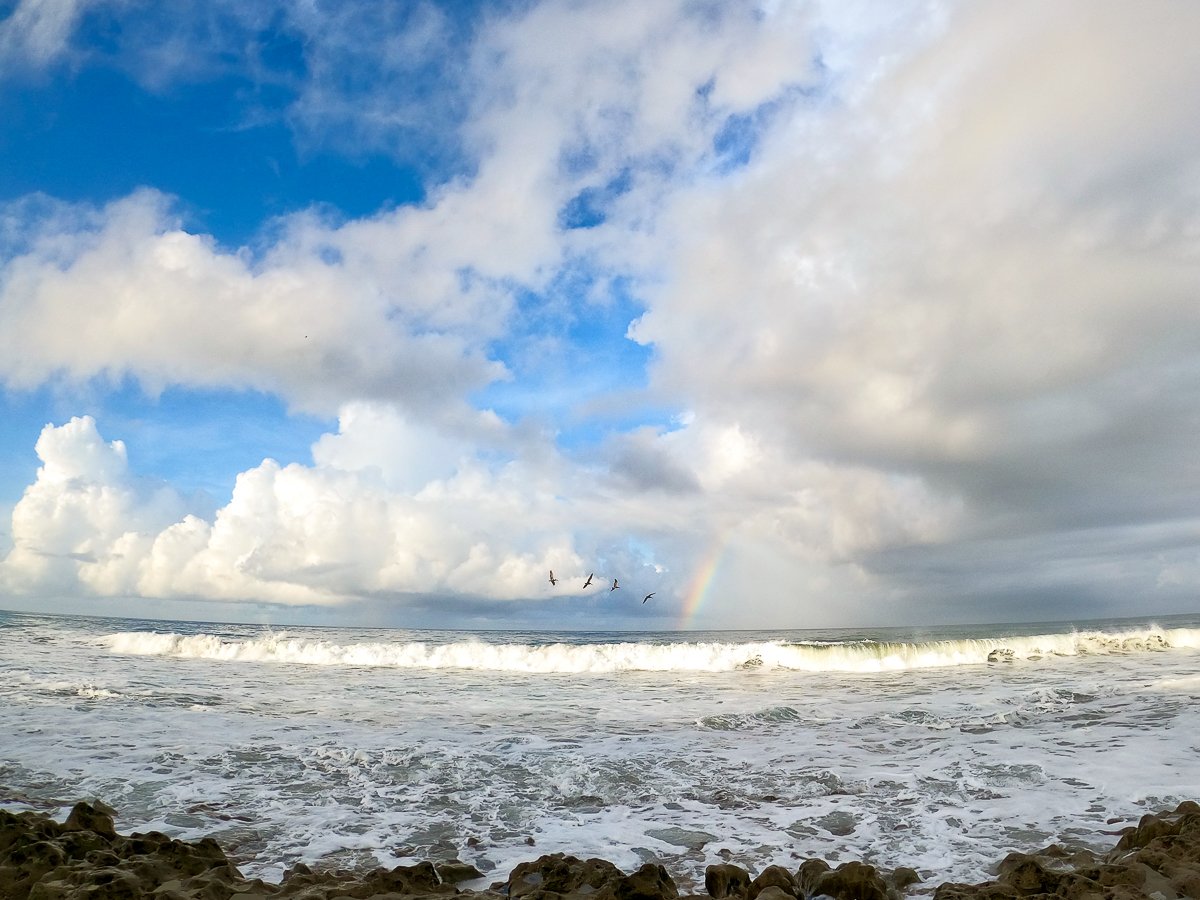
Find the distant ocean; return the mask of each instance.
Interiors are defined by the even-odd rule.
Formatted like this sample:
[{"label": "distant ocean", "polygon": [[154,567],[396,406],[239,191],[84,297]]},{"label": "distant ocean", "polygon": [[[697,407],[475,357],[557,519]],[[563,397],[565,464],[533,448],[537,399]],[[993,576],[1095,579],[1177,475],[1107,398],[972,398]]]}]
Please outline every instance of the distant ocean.
[{"label": "distant ocean", "polygon": [[684,884],[723,856],[754,870],[813,856],[913,867],[934,880],[980,880],[1005,853],[1061,842],[1108,849],[1114,831],[1148,812],[1200,797],[1200,616],[1118,621],[916,629],[690,633],[521,633],[288,628],[0,613],[0,807],[41,809],[62,817],[75,799],[98,798],[116,808],[119,831],[158,829],[182,838],[217,837],[245,873],[275,880],[297,860],[349,868],[461,857],[501,880],[517,862],[555,851],[603,857],[630,871],[646,860],[661,861]]}]

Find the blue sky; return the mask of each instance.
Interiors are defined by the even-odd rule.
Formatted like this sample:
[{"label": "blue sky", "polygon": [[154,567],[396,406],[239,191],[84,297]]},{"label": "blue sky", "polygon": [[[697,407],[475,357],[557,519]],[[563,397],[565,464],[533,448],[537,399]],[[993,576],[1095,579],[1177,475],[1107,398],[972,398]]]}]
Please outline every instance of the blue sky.
[{"label": "blue sky", "polygon": [[[1194,610],[1200,565],[1197,254],[1197,124],[1172,101],[1200,88],[1200,66],[1183,39],[1197,13],[1177,3],[1096,12],[1086,4],[831,5],[543,2],[314,5],[17,0],[0,6],[0,607],[120,614],[465,627],[791,627],[1157,614]],[[573,586],[594,571],[630,587],[612,597],[549,585],[550,568]]]}]

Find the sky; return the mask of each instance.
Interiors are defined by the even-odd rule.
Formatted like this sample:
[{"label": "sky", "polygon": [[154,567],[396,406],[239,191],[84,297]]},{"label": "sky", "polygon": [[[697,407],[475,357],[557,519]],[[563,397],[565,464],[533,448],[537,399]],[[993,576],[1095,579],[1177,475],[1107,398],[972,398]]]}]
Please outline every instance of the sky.
[{"label": "sky", "polygon": [[496,0],[460,3],[87,0],[0,0],[0,608],[226,621],[467,628],[626,629],[783,628],[1055,620],[1197,612],[1200,577],[1200,108],[1200,3],[1093,1]]}]

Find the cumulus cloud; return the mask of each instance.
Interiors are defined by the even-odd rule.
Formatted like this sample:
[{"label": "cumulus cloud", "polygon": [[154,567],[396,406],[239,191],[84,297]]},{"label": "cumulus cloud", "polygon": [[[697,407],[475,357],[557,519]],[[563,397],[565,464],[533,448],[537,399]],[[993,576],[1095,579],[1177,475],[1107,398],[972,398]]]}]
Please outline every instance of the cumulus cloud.
[{"label": "cumulus cloud", "polygon": [[[11,387],[30,387],[60,376],[80,382],[99,376],[114,381],[132,375],[153,393],[171,385],[250,388],[278,394],[300,409],[331,412],[344,397],[379,398],[433,410],[503,374],[503,366],[487,358],[482,344],[495,333],[507,299],[485,287],[461,292],[450,280],[453,264],[428,274],[416,263],[406,277],[382,282],[369,249],[348,259],[335,255],[345,234],[302,225],[263,262],[220,249],[209,239],[180,230],[161,194],[146,190],[75,219],[87,222],[83,230],[53,230],[34,239],[30,248],[9,261],[0,278],[0,375]],[[410,233],[409,248],[393,243],[388,264],[399,269],[404,255],[421,256],[425,250],[411,228],[398,221],[392,238]],[[395,214],[401,219],[426,215],[422,209]],[[327,237],[326,255],[309,245]],[[379,223],[358,223],[355,230],[379,229]]]},{"label": "cumulus cloud", "polygon": [[[643,448],[686,485],[627,484],[627,447],[605,460],[582,466],[555,454],[491,464],[469,455],[436,458],[440,445],[385,411],[355,407],[344,412],[338,434],[324,436],[314,447],[314,463],[282,465],[269,459],[239,475],[229,501],[209,520],[187,510],[185,502],[167,487],[143,482],[129,472],[124,444],[104,441],[88,416],[44,429],[36,447],[43,465],[12,513],[13,549],[0,566],[0,585],[12,593],[47,592],[105,598],[135,597],[312,606],[387,599],[426,607],[432,597],[474,598],[476,613],[497,602],[555,598],[545,583],[550,568],[572,585],[594,570],[603,578],[619,577],[630,589],[681,595],[703,562],[699,549],[719,544],[730,571],[745,570],[769,548],[782,557],[806,547],[805,558],[769,567],[790,572],[789,581],[765,588],[738,609],[794,622],[795,606],[778,604],[800,573],[830,583],[823,566],[911,531],[924,500],[916,486],[897,485],[870,472],[836,474],[749,455],[726,434],[697,441],[695,434],[643,435]],[[696,455],[725,483],[722,493],[699,494],[702,471],[689,470],[686,458]],[[614,601],[604,616],[634,614]],[[861,586],[865,576],[851,567],[849,578]]]},{"label": "cumulus cloud", "polygon": [[2,580],[8,591],[64,591],[83,586],[103,594],[119,593],[152,535],[179,515],[184,503],[170,487],[141,481],[129,472],[125,446],[121,441],[103,442],[91,417],[81,417],[58,427],[46,426],[35,448],[42,463],[35,480],[12,511],[12,547],[2,565]]}]

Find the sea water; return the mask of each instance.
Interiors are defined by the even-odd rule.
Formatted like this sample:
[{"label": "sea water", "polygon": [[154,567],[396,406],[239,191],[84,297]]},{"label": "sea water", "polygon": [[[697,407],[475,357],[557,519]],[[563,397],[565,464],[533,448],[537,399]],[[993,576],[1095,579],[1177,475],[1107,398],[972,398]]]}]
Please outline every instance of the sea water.
[{"label": "sea water", "polygon": [[116,808],[119,831],[156,829],[184,839],[216,836],[245,873],[275,880],[296,861],[351,869],[460,858],[501,881],[516,863],[554,852],[603,857],[630,871],[645,861],[662,862],[686,891],[702,883],[704,866],[727,858],[754,871],[811,857],[913,866],[928,879],[978,881],[1010,850],[1032,851],[1053,842],[1104,850],[1137,817],[1200,796],[1200,617],[917,630],[678,633],[486,633],[266,627],[0,613],[0,806],[64,815],[76,799],[95,798]]}]

